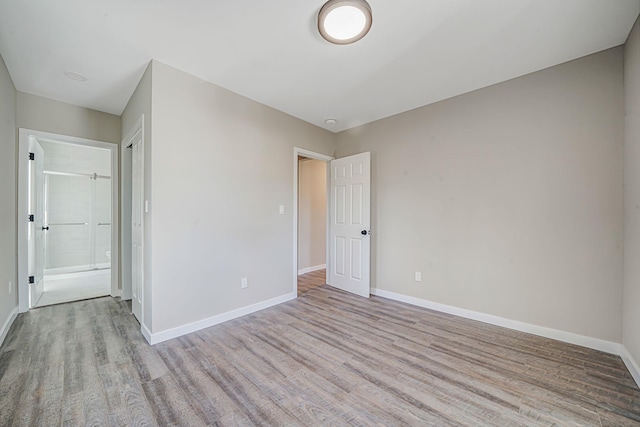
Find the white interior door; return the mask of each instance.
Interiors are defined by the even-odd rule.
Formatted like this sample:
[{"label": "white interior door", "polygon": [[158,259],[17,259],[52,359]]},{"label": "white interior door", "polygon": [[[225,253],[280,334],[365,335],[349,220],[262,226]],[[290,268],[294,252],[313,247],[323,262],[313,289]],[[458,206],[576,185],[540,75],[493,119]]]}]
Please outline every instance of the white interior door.
[{"label": "white interior door", "polygon": [[29,149],[30,155],[34,159],[30,161],[29,174],[29,211],[30,215],[34,215],[34,219],[30,224],[28,233],[29,269],[30,282],[29,297],[29,303],[30,307],[35,306],[42,295],[44,288],[45,243],[44,239],[46,230],[44,214],[44,151],[42,147],[34,137],[29,140]]},{"label": "white interior door", "polygon": [[143,275],[144,259],[143,255],[144,209],[144,149],[141,130],[139,130],[134,137],[132,143],[132,222],[131,236],[132,244],[132,250],[131,254],[132,260],[132,275],[131,279],[132,287],[132,312],[141,324],[143,323]]},{"label": "white interior door", "polygon": [[368,298],[370,294],[370,153],[367,152],[331,161],[330,166],[331,173],[330,182],[331,204],[329,241],[330,271],[328,278],[328,284],[337,288]]}]

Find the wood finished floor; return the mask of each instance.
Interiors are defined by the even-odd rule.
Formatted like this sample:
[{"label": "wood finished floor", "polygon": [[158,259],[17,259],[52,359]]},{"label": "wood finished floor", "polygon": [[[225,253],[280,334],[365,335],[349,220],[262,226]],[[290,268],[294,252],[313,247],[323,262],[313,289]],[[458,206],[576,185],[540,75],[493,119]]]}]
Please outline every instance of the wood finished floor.
[{"label": "wood finished floor", "polygon": [[621,361],[616,356],[374,297],[368,300],[321,285],[305,293],[296,300],[151,347],[145,342],[126,302],[107,297],[42,308],[19,315],[0,350],[0,426],[109,425],[119,426],[220,425],[342,425],[527,426],[550,425],[613,426],[640,425],[640,393]]},{"label": "wood finished floor", "polygon": [[303,274],[298,276],[298,297],[305,293],[315,288],[326,284],[326,269],[318,270],[309,273]]}]

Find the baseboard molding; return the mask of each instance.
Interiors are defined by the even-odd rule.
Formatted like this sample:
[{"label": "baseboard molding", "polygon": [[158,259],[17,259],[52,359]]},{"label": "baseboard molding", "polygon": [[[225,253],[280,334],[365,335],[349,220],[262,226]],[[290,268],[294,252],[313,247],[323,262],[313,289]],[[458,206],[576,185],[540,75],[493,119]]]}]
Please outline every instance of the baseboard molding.
[{"label": "baseboard molding", "polygon": [[18,307],[15,307],[12,311],[0,330],[0,345],[1,347],[8,333],[11,326],[15,320],[18,314]]},{"label": "baseboard molding", "polygon": [[474,311],[447,305],[405,295],[379,289],[371,288],[371,294],[382,297],[458,316],[519,331],[553,339],[605,352],[616,355],[620,355],[620,349],[621,345],[617,343],[559,330],[540,326]]},{"label": "baseboard molding", "polygon": [[298,270],[298,275],[300,275],[324,269],[326,269],[326,264],[321,264],[323,265],[319,265],[308,267],[301,269]]},{"label": "baseboard molding", "polygon": [[146,340],[149,344],[154,344],[152,341],[152,334],[148,328],[143,324],[141,324],[141,332]]},{"label": "baseboard molding", "polygon": [[624,345],[620,345],[620,356],[625,364],[630,373],[638,386],[640,388],[640,368],[638,364],[634,359],[628,350]]},{"label": "baseboard molding", "polygon": [[212,326],[243,316],[289,301],[297,298],[297,292],[291,292],[291,293],[247,306],[198,321],[181,326],[152,334],[143,324],[142,332],[147,341],[152,345],[171,339],[175,338]]}]

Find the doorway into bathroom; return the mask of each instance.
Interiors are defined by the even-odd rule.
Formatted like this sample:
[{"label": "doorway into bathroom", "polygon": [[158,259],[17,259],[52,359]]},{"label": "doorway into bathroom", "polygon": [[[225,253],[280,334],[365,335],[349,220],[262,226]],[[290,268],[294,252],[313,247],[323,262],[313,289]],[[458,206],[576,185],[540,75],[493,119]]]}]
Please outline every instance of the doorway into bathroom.
[{"label": "doorway into bathroom", "polygon": [[[34,206],[30,211],[42,210],[42,226],[34,232],[41,233],[42,285],[32,301],[32,306],[37,307],[109,295],[111,291],[111,260],[112,212],[111,153],[109,149],[38,138],[33,142],[36,146],[36,155],[40,152],[39,166],[32,168],[33,183],[40,183],[40,191],[34,190],[29,198]],[[41,203],[41,208],[35,207]],[[30,189],[37,186],[30,185]]]}]

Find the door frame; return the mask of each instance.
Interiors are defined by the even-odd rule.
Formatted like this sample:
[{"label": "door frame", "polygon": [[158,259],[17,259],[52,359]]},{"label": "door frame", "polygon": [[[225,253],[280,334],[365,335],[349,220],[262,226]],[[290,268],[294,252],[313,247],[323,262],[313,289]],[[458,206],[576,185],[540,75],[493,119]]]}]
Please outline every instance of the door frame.
[{"label": "door frame", "polygon": [[121,195],[122,199],[121,208],[121,252],[122,256],[120,272],[121,276],[122,291],[121,298],[129,301],[132,297],[132,256],[131,251],[132,237],[131,232],[132,210],[132,155],[131,144],[136,133],[140,130],[143,144],[144,144],[144,114],[142,114],[130,129],[122,140],[121,145]]},{"label": "door frame", "polygon": [[[122,164],[121,172],[122,176],[121,183],[122,204],[121,209],[122,220],[121,239],[121,244],[122,262],[121,267],[122,299],[129,300],[133,299],[132,285],[133,265],[132,255],[132,198],[133,194],[132,187],[132,168],[133,164],[132,153],[132,145],[134,138],[139,131],[143,150],[147,149],[145,142],[145,118],[143,113],[139,118],[128,131],[121,144],[122,150],[121,156]],[[145,273],[145,257],[143,248],[142,270],[141,272],[143,280],[140,286],[139,292],[141,293],[141,315],[139,321],[143,334],[147,328],[145,325],[145,285],[144,281]],[[145,225],[146,205],[142,215],[142,246],[146,249],[146,235],[144,231]],[[142,179],[144,179],[145,158],[143,154],[142,161],[142,168],[143,172]],[[142,201],[146,201],[146,197],[143,183],[143,188]]]},{"label": "door frame", "polygon": [[23,313],[29,310],[28,255],[27,229],[28,223],[28,206],[29,160],[28,156],[29,150],[28,145],[30,137],[52,141],[108,149],[111,155],[111,185],[112,189],[111,202],[111,296],[116,297],[120,295],[119,282],[119,249],[120,245],[119,236],[119,165],[118,144],[107,142],[23,128],[19,128],[18,162],[18,195],[17,217],[18,225],[17,229],[18,251],[18,286],[19,312]]},{"label": "door frame", "polygon": [[[330,196],[330,163],[334,157],[296,147],[293,147],[293,154],[293,221],[293,288],[292,292],[297,296],[298,265],[298,190],[299,170],[298,157],[302,156],[325,162],[327,170],[326,177],[327,182],[326,184],[327,188],[326,218],[327,225],[326,230],[326,271],[328,272],[332,266],[329,257],[329,233],[330,217],[329,219],[331,205]],[[327,273],[326,278],[330,277]]]}]

